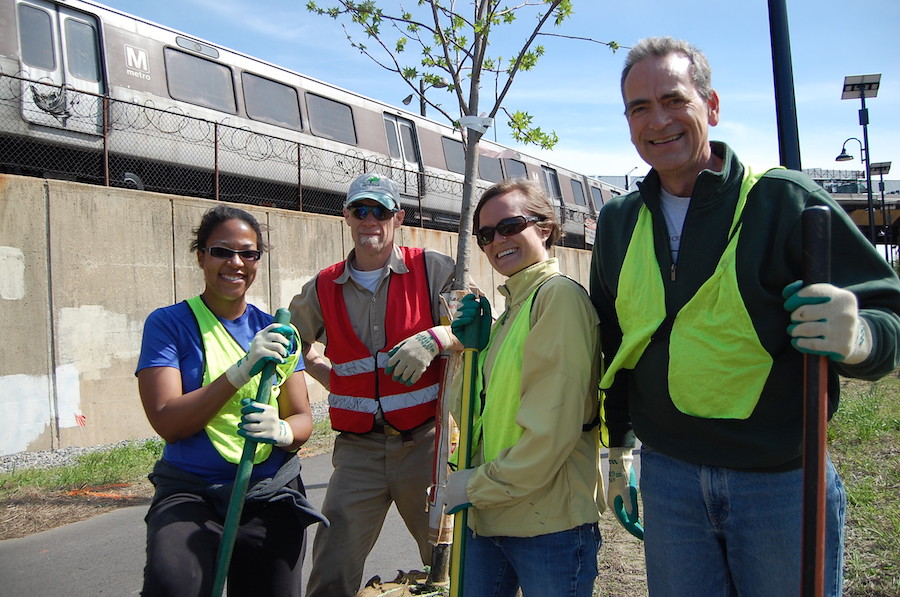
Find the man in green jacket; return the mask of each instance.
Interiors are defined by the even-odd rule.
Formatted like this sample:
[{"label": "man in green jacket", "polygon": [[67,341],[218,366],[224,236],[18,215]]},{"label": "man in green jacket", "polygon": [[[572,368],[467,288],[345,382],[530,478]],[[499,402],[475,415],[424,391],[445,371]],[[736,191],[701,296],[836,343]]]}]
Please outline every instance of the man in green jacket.
[{"label": "man in green jacket", "polygon": [[[829,417],[838,406],[839,375],[874,380],[894,370],[900,361],[900,285],[896,275],[826,191],[801,173],[780,169],[752,173],[725,143],[709,141],[709,128],[719,122],[719,98],[711,86],[711,72],[705,56],[688,43],[666,37],[639,41],[627,57],[620,84],[633,145],[652,168],[638,190],[607,205],[600,214],[591,270],[590,294],[600,317],[605,373],[601,382],[610,441],[610,479],[608,501],[626,528],[643,536],[630,469],[635,436],[641,440],[641,487],[649,595],[797,595],[800,589],[802,483],[803,353],[828,356]],[[801,211],[818,204],[832,208],[832,283],[802,286]],[[825,595],[840,597],[846,495],[831,461],[827,461]]]}]

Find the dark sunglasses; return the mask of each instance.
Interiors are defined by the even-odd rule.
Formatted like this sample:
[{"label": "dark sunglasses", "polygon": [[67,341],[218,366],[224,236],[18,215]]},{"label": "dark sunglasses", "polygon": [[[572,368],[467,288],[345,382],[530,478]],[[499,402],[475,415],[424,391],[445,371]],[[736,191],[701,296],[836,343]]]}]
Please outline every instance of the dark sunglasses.
[{"label": "dark sunglasses", "polygon": [[519,215],[501,220],[495,227],[481,227],[476,233],[477,242],[481,246],[485,246],[491,243],[497,233],[505,237],[520,233],[526,228],[529,223],[543,221],[547,218],[540,216],[523,216]]},{"label": "dark sunglasses", "polygon": [[245,250],[237,251],[218,246],[208,247],[200,250],[207,252],[212,257],[221,259],[230,260],[235,255],[239,255],[243,261],[258,261],[261,257],[262,252],[258,250]]},{"label": "dark sunglasses", "polygon": [[364,220],[370,213],[379,221],[386,221],[393,217],[396,212],[388,209],[380,205],[370,206],[372,205],[361,205],[348,208],[353,217],[359,220]]}]

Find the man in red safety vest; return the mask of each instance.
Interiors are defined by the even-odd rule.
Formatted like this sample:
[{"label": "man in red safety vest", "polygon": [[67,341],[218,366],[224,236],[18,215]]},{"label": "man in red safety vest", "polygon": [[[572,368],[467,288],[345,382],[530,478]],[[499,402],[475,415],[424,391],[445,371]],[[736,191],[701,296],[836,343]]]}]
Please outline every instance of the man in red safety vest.
[{"label": "man in red safety vest", "polygon": [[[442,315],[450,321],[440,294],[450,291],[455,265],[450,257],[431,250],[396,246],[394,236],[404,220],[397,183],[383,176],[368,172],[351,183],[342,211],[355,245],[346,260],[325,268],[309,281],[290,304],[292,322],[299,331],[308,373],[329,390],[329,409],[332,427],[340,432],[334,443],[333,471],[321,509],[332,524],[317,531],[313,549],[313,561],[307,597],[353,597],[360,588],[365,561],[378,537],[388,508],[394,503],[418,545],[423,563],[430,564],[429,521],[425,506],[427,491],[432,481],[435,423],[441,378],[436,357],[440,352],[463,349],[448,325],[439,325]],[[326,360],[312,347],[313,341],[324,343]]]}]

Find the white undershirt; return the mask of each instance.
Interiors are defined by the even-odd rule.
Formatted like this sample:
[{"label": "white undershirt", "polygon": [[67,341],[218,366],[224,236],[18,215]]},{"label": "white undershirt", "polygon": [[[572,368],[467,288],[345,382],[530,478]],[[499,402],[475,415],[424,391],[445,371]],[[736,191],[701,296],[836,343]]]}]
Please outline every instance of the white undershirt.
[{"label": "white undershirt", "polygon": [[691,197],[682,197],[676,196],[662,189],[660,191],[661,207],[666,222],[673,264],[677,265],[683,226],[690,202]]},{"label": "white undershirt", "polygon": [[374,294],[383,273],[383,268],[370,271],[360,271],[348,265],[351,278],[361,286],[367,289]]}]

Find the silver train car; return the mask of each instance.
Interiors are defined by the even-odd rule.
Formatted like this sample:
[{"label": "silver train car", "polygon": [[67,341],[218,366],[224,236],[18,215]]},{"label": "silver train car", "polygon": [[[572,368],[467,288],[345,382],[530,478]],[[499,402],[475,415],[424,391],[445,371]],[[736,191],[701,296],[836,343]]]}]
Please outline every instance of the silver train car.
[{"label": "silver train car", "polygon": [[[349,181],[364,172],[374,169],[400,182],[409,224],[456,231],[461,205],[464,158],[459,130],[387,104],[96,3],[80,0],[0,0],[0,171],[244,202],[337,215]],[[556,204],[564,231],[563,245],[584,248],[592,243],[595,218],[604,203],[624,190],[484,139],[480,142],[479,191],[504,178],[526,178],[539,182]]]}]

